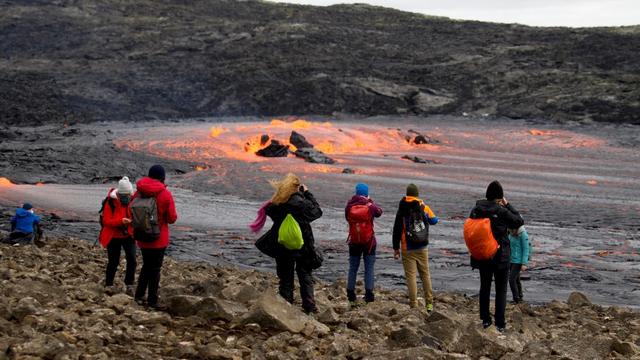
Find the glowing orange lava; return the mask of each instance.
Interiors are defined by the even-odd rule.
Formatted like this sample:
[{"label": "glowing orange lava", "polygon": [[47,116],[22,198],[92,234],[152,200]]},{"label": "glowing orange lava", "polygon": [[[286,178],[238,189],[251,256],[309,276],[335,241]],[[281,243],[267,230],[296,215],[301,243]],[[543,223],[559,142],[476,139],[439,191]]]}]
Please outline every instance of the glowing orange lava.
[{"label": "glowing orange lava", "polygon": [[45,184],[41,182],[38,182],[34,185],[37,186],[44,186]]},{"label": "glowing orange lava", "polygon": [[532,129],[528,131],[531,135],[538,136],[552,135],[555,133],[552,131],[544,130]]},{"label": "glowing orange lava", "polygon": [[14,185],[10,180],[4,177],[0,177],[0,187],[10,187]]},{"label": "glowing orange lava", "polygon": [[594,180],[588,180],[586,183],[593,186],[598,185],[598,181]]},{"label": "glowing orange lava", "polygon": [[220,127],[212,127],[210,131],[210,137],[215,138],[219,137],[222,134],[229,131],[228,129]]}]

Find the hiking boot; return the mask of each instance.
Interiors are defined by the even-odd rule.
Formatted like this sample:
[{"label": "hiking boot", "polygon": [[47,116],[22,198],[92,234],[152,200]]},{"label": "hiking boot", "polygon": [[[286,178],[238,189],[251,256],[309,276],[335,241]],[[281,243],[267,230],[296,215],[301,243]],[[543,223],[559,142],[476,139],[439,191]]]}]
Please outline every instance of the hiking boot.
[{"label": "hiking boot", "polygon": [[347,290],[347,297],[350,302],[352,302],[356,301],[356,295],[355,290]]},{"label": "hiking boot", "polygon": [[505,334],[506,332],[506,327],[496,327],[497,331],[502,334]]},{"label": "hiking boot", "polygon": [[484,329],[485,329],[489,328],[492,324],[492,322],[490,321],[483,321],[482,325]]},{"label": "hiking boot", "polygon": [[313,306],[315,307],[303,309],[304,313],[308,315],[313,314],[317,314],[319,312],[317,307]]},{"label": "hiking boot", "polygon": [[369,303],[374,302],[375,298],[373,291],[368,290],[365,292],[365,296],[364,299],[366,303]]},{"label": "hiking boot", "polygon": [[136,289],[134,285],[126,285],[126,287],[125,294],[133,297]]},{"label": "hiking boot", "polygon": [[106,285],[104,288],[105,295],[106,294],[111,296],[117,294],[119,289],[116,286],[112,285]]},{"label": "hiking boot", "polygon": [[427,304],[426,303],[426,308],[427,312],[432,312],[434,308],[433,304],[431,303]]},{"label": "hiking boot", "polygon": [[137,304],[141,306],[145,306],[145,304],[146,302],[144,298],[134,298],[134,300]]}]

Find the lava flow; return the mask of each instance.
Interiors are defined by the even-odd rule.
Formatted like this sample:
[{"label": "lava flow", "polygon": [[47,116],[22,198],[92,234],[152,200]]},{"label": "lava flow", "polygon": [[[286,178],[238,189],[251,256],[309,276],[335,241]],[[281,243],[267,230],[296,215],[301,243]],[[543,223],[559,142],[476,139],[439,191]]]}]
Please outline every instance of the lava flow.
[{"label": "lava flow", "polygon": [[[318,151],[338,158],[345,155],[408,151],[414,150],[420,147],[430,147],[434,150],[437,146],[426,144],[427,140],[419,141],[415,138],[421,134],[412,130],[405,131],[377,126],[352,126],[339,127],[329,122],[313,122],[304,120],[286,121],[275,119],[268,123],[220,124],[210,128],[205,137],[198,132],[181,134],[175,133],[153,141],[137,139],[121,140],[117,145],[135,151],[143,151],[152,154],[184,160],[198,159],[205,162],[209,159],[223,158],[248,162],[259,162],[268,160],[255,154],[273,144],[288,147],[288,151],[282,153],[286,156],[292,157],[297,148],[289,141],[293,131],[298,132]],[[423,135],[423,139],[431,139]]]}]

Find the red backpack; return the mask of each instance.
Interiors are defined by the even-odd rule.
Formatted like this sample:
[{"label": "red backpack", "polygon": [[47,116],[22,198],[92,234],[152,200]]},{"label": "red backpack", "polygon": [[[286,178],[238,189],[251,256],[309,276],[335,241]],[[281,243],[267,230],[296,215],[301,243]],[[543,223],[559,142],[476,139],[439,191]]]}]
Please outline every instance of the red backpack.
[{"label": "red backpack", "polygon": [[370,243],[374,235],[372,217],[370,209],[368,205],[354,205],[349,210],[347,216],[347,220],[349,224],[349,236],[347,240],[351,245],[365,245]]}]

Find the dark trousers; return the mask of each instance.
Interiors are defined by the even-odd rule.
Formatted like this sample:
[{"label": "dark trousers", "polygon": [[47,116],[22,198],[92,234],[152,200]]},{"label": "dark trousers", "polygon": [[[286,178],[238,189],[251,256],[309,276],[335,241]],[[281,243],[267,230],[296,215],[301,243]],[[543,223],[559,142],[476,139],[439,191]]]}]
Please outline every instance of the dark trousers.
[{"label": "dark trousers", "polygon": [[499,268],[495,266],[480,267],[480,276],[481,282],[479,298],[480,313],[480,317],[483,323],[491,323],[491,317],[489,308],[490,302],[490,297],[492,281],[495,279],[496,290],[495,299],[495,323],[497,327],[505,327],[505,311],[506,305],[507,283],[509,267]]},{"label": "dark trousers", "polygon": [[160,279],[160,274],[166,248],[162,248],[158,249],[141,249],[141,252],[143,263],[138,280],[138,284],[135,294],[135,299],[143,299],[148,290],[147,299],[147,303],[149,306],[153,306],[157,305],[158,299],[158,291]]},{"label": "dark trousers", "polygon": [[135,276],[136,266],[136,248],[134,240],[131,237],[122,239],[113,238],[107,246],[108,261],[106,269],[106,276],[105,285],[109,286],[113,285],[115,275],[120,261],[121,249],[124,249],[126,261],[125,284],[128,285],[133,285]]},{"label": "dark trousers", "polygon": [[521,270],[522,268],[522,264],[511,264],[510,268],[509,279],[509,283],[510,287],[513,297],[513,302],[519,302],[523,301],[523,295],[521,282],[520,277]]},{"label": "dark trousers", "polygon": [[277,275],[279,279],[279,294],[290,303],[293,303],[294,299],[294,269],[298,276],[300,288],[300,294],[302,301],[303,309],[307,312],[316,310],[316,306],[314,296],[313,279],[311,273],[311,269],[306,268],[300,261],[290,257],[280,257],[276,259]]}]

